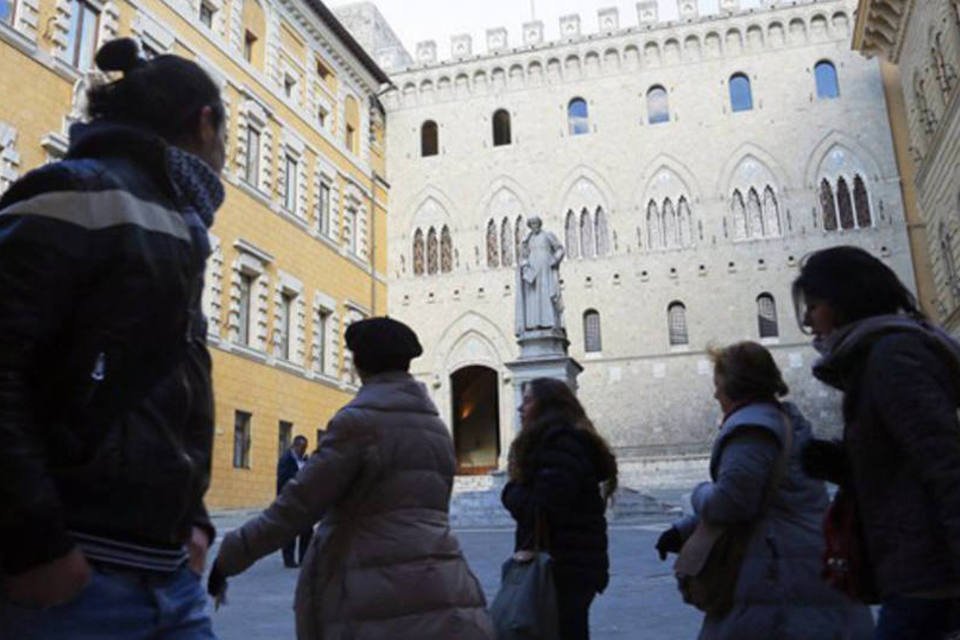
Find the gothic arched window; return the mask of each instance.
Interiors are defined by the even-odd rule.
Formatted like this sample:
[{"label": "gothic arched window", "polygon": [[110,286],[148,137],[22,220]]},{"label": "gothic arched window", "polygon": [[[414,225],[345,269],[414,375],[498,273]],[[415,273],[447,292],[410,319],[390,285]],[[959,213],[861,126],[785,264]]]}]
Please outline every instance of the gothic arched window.
[{"label": "gothic arched window", "polygon": [[422,124],[421,129],[421,157],[427,157],[437,155],[439,151],[438,136],[438,127],[436,122],[429,120]]},{"label": "gothic arched window", "polygon": [[834,231],[838,229],[838,221],[833,188],[828,180],[825,178],[821,181],[820,192],[820,201],[822,213],[822,221],[824,230],[829,231]]},{"label": "gothic arched window", "polygon": [[589,133],[589,119],[587,102],[583,99],[578,97],[571,100],[568,105],[567,109],[569,133],[572,135],[579,135]]},{"label": "gothic arched window", "polygon": [[437,234],[435,228],[430,227],[427,238],[427,270],[429,274],[436,274],[439,270],[439,264],[438,255],[439,251]]},{"label": "gothic arched window", "polygon": [[778,236],[782,235],[782,231],[779,213],[779,207],[777,199],[772,187],[768,185],[764,191],[763,209],[764,217],[764,229],[767,236]]},{"label": "gothic arched window", "polygon": [[522,216],[518,216],[516,219],[514,231],[514,245],[516,261],[518,264],[521,259],[522,245],[522,241],[524,237],[524,221]]},{"label": "gothic arched window", "polygon": [[501,262],[502,266],[512,266],[513,262],[514,243],[511,222],[509,218],[504,218],[501,224]]},{"label": "gothic arched window", "polygon": [[577,215],[572,211],[568,211],[565,224],[565,230],[566,252],[567,256],[574,259],[579,257],[579,233]]},{"label": "gothic arched window", "polygon": [[608,254],[609,250],[609,237],[606,215],[602,208],[598,208],[596,214],[595,221],[595,230],[596,256],[604,256]]},{"label": "gothic arched window", "polygon": [[863,179],[859,174],[854,177],[854,200],[856,212],[857,224],[858,228],[867,228],[872,226],[872,216],[870,207],[869,196]]},{"label": "gothic arched window", "polygon": [[732,210],[733,238],[737,240],[748,238],[746,208],[742,193],[738,189],[734,191],[732,199]]},{"label": "gothic arched window", "polygon": [[675,210],[671,201],[668,197],[663,204],[662,213],[663,247],[674,247],[679,244],[677,218]]},{"label": "gothic arched window", "polygon": [[779,336],[778,322],[775,301],[772,295],[768,293],[762,293],[757,299],[759,338],[774,338]]},{"label": "gothic arched window", "polygon": [[686,310],[684,304],[678,301],[674,301],[668,307],[668,320],[669,340],[671,346],[687,345],[689,341],[688,331],[686,317]]},{"label": "gothic arched window", "polygon": [[498,235],[497,223],[493,220],[489,220],[487,225],[486,238],[487,267],[496,268],[500,266],[499,260]]},{"label": "gothic arched window", "polygon": [[648,249],[655,249],[663,247],[662,240],[662,235],[660,221],[660,216],[657,204],[652,199],[648,205],[647,216],[647,227]]},{"label": "gothic arched window", "polygon": [[836,68],[832,62],[824,60],[817,63],[815,67],[815,74],[817,94],[818,99],[833,99],[839,97],[839,86]]},{"label": "gothic arched window", "polygon": [[757,190],[751,187],[748,193],[747,209],[748,237],[765,237],[765,232],[762,208]]},{"label": "gothic arched window", "polygon": [[590,309],[585,312],[583,316],[584,328],[584,351],[587,353],[601,352],[602,348],[602,341],[600,315],[596,310]]},{"label": "gothic arched window", "polygon": [[596,247],[593,232],[593,226],[590,213],[587,209],[583,209],[581,213],[580,224],[580,236],[581,254],[583,258],[593,258],[596,254]]},{"label": "gothic arched window", "polygon": [[729,83],[729,87],[731,106],[733,112],[738,112],[753,110],[753,104],[751,84],[749,79],[744,73],[738,73],[731,76]]},{"label": "gothic arched window", "polygon": [[425,271],[425,250],[423,230],[417,229],[414,234],[413,247],[413,269],[414,275],[423,275]]},{"label": "gothic arched window", "polygon": [[444,225],[441,232],[440,249],[440,268],[442,273],[448,273],[452,271],[453,265],[453,257],[452,238],[448,226]]},{"label": "gothic arched window", "polygon": [[668,122],[670,121],[668,94],[664,87],[657,85],[650,88],[647,94],[647,111],[649,124],[656,124]]},{"label": "gothic arched window", "polygon": [[509,112],[504,109],[499,109],[493,115],[492,123],[493,129],[493,146],[501,146],[510,145],[512,141],[511,128],[511,118]]},{"label": "gothic arched window", "polygon": [[693,246],[694,242],[693,237],[693,224],[692,217],[687,199],[683,195],[679,200],[677,209],[679,236],[681,246],[686,247]]},{"label": "gothic arched window", "polygon": [[837,190],[837,201],[840,223],[841,228],[845,230],[855,228],[855,223],[853,205],[849,188],[846,179],[842,177],[838,179]]}]

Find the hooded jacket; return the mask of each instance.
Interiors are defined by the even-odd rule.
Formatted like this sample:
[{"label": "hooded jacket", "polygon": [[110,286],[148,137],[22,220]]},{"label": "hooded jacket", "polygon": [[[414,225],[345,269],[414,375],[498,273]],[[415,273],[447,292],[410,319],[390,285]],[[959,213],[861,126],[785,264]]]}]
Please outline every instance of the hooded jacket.
[{"label": "hooded jacket", "polygon": [[168,146],[161,138],[131,127],[100,121],[73,127],[68,159],[34,170],[12,185],[0,201],[0,554],[1,572],[16,574],[64,555],[79,538],[139,545],[176,559],[195,524],[213,532],[201,501],[208,484],[213,430],[213,407],[205,322],[200,307],[204,263],[209,249],[205,230],[224,195],[216,175],[197,158]]}]

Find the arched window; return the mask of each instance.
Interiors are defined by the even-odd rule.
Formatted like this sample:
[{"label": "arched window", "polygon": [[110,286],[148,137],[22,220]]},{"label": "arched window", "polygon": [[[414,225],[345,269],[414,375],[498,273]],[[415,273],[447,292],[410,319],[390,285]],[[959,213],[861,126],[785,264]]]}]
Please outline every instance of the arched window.
[{"label": "arched window", "polygon": [[589,353],[601,352],[602,348],[602,343],[600,315],[596,310],[590,309],[585,312],[583,316],[584,328],[584,352]]},{"label": "arched window", "polygon": [[587,102],[581,98],[574,98],[569,102],[567,111],[568,117],[569,133],[572,135],[579,135],[589,133],[589,122]]},{"label": "arched window", "polygon": [[758,193],[755,188],[750,188],[748,193],[747,210],[747,225],[749,237],[763,237],[765,233],[762,209]]},{"label": "arched window", "polygon": [[779,337],[778,321],[775,301],[772,295],[768,293],[762,293],[757,299],[759,338],[774,338]]},{"label": "arched window", "polygon": [[514,241],[515,245],[514,245],[516,261],[518,264],[523,256],[521,254],[522,250],[522,241],[525,235],[524,228],[524,221],[522,216],[517,216],[515,224]]},{"label": "arched window", "polygon": [[840,225],[842,229],[853,229],[855,225],[852,199],[846,179],[842,177],[838,179],[837,192],[837,202],[839,214]]},{"label": "arched window", "polygon": [[577,215],[572,211],[568,211],[565,224],[565,230],[566,252],[567,256],[574,259],[579,257],[579,233]]},{"label": "arched window", "polygon": [[753,104],[751,84],[749,79],[744,73],[738,73],[731,76],[729,83],[729,87],[731,106],[733,112],[738,112],[753,110]]},{"label": "arched window", "polygon": [[422,124],[421,131],[421,157],[437,156],[439,150],[438,137],[438,127],[436,122],[429,120]]},{"label": "arched window", "polygon": [[668,320],[669,340],[671,346],[687,345],[689,340],[686,317],[686,309],[682,302],[674,301],[668,307]]},{"label": "arched window", "polygon": [[663,247],[674,247],[679,244],[677,218],[674,206],[669,198],[663,202],[662,217],[662,225],[664,242]]},{"label": "arched window", "polygon": [[501,224],[501,262],[502,266],[512,266],[513,262],[514,243],[511,222],[509,218],[504,218]]},{"label": "arched window", "polygon": [[691,212],[686,197],[681,196],[677,208],[679,236],[681,246],[686,247],[693,246],[694,242],[693,237],[693,225]]},{"label": "arched window", "polygon": [[498,232],[495,220],[490,220],[487,225],[486,240],[487,266],[491,268],[495,268],[499,267]]},{"label": "arched window", "polygon": [[435,228],[430,228],[428,233],[427,242],[427,270],[429,274],[436,274],[439,270],[439,264],[438,255],[439,251],[437,234]]},{"label": "arched window", "polygon": [[732,210],[733,236],[734,240],[739,240],[748,238],[746,208],[742,193],[739,189],[734,191],[732,199]]},{"label": "arched window", "polygon": [[817,63],[815,67],[815,74],[817,94],[818,99],[833,99],[839,97],[839,86],[837,73],[834,64],[826,59]]},{"label": "arched window", "polygon": [[829,231],[834,231],[838,229],[838,221],[833,188],[828,180],[824,178],[821,183],[820,190],[820,201],[822,212],[822,221],[824,230]]},{"label": "arched window", "polygon": [[764,191],[763,211],[765,224],[764,225],[765,232],[767,236],[773,236],[777,237],[782,235],[782,230],[779,215],[779,207],[777,199],[772,187],[768,185]]},{"label": "arched window", "polygon": [[652,199],[648,205],[647,216],[647,227],[648,249],[654,249],[661,248],[663,244],[659,210],[656,203]]},{"label": "arched window", "polygon": [[425,270],[425,250],[423,230],[417,229],[414,235],[413,246],[413,267],[414,275],[423,275]]},{"label": "arched window", "polygon": [[441,232],[440,251],[440,265],[442,273],[448,273],[452,271],[453,265],[453,257],[452,238],[448,226],[444,225]]},{"label": "arched window", "polygon": [[345,126],[344,129],[345,143],[348,150],[354,153],[358,153],[360,149],[359,141],[360,119],[360,114],[357,100],[352,96],[347,96],[345,100],[344,113]]},{"label": "arched window", "polygon": [[596,256],[604,256],[608,254],[609,250],[609,244],[607,220],[603,208],[598,208],[595,219],[595,230],[596,252]]},{"label": "arched window", "polygon": [[593,226],[590,213],[587,209],[583,209],[581,213],[580,224],[580,236],[581,254],[583,258],[593,258],[596,254],[596,248],[593,233]]},{"label": "arched window", "polygon": [[647,93],[647,111],[649,124],[656,124],[668,122],[670,119],[668,94],[664,87],[657,85],[649,89]]},{"label": "arched window", "polygon": [[868,193],[863,179],[860,175],[856,175],[854,179],[854,200],[856,212],[857,224],[858,228],[867,228],[872,226],[872,217]]},{"label": "arched window", "polygon": [[509,112],[503,108],[494,113],[492,122],[493,130],[493,146],[499,146],[510,145],[512,141],[511,132],[511,118]]}]

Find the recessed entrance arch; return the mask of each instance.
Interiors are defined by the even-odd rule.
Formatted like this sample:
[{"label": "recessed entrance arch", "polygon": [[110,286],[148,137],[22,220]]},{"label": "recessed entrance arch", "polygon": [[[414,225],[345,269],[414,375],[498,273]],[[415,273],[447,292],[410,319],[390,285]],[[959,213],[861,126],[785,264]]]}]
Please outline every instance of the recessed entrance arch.
[{"label": "recessed entrance arch", "polygon": [[487,473],[497,468],[500,451],[500,440],[498,374],[496,370],[482,366],[469,366],[458,370],[451,375],[451,383],[453,414],[453,436],[459,474],[468,475]]}]

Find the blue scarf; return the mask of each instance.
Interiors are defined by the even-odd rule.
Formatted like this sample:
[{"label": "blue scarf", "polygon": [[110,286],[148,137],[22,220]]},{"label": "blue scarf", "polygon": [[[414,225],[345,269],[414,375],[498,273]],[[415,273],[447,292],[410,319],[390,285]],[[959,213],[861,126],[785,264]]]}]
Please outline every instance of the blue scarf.
[{"label": "blue scarf", "polygon": [[199,251],[200,256],[204,261],[211,252],[208,230],[213,224],[215,211],[222,205],[225,198],[225,190],[219,177],[206,162],[195,155],[173,146],[168,146],[166,150],[166,166],[168,175],[177,193],[178,207],[190,231],[192,240]]}]

